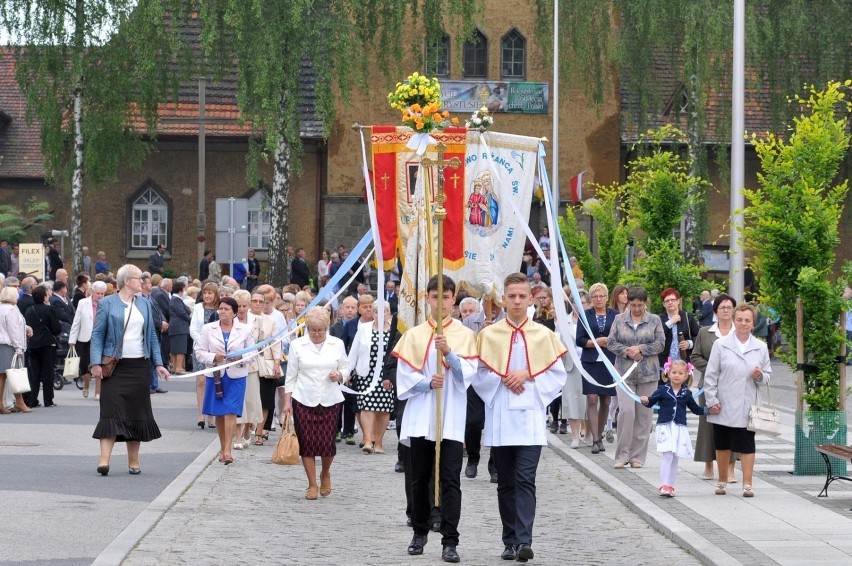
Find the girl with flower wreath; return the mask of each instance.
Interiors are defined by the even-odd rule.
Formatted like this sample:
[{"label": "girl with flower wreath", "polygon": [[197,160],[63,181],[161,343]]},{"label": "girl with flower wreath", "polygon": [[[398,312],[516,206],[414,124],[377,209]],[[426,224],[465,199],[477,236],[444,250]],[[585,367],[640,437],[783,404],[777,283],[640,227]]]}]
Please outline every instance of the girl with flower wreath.
[{"label": "girl with flower wreath", "polygon": [[698,405],[689,389],[693,372],[693,365],[682,360],[669,357],[663,368],[664,381],[651,396],[640,396],[641,403],[649,408],[659,403],[659,411],[656,429],[657,450],[662,458],[660,473],[661,485],[659,489],[661,497],[674,497],[674,485],[677,474],[679,458],[692,458],[693,448],[686,422],[686,409],[697,415],[705,415],[707,409]]}]

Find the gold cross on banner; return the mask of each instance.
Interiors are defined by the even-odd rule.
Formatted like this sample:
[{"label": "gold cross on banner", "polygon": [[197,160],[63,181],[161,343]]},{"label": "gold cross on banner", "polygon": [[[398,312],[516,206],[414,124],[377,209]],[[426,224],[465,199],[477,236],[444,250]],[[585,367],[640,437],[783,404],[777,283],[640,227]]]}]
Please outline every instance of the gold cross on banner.
[{"label": "gold cross on banner", "polygon": [[384,185],[383,190],[387,191],[387,182],[389,178],[388,174],[386,173],[380,178],[384,181]]}]

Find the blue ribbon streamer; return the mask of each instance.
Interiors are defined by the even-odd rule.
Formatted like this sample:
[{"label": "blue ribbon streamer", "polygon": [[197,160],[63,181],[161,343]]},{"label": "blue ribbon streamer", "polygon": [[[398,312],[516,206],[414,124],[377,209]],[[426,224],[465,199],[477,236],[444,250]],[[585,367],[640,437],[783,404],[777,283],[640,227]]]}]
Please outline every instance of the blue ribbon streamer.
[{"label": "blue ribbon streamer", "polygon": [[[557,228],[556,233],[551,234],[551,238],[555,238],[565,266],[570,265],[566,247],[562,238],[561,233],[558,229],[558,206],[554,205],[552,191],[544,163],[545,151],[542,143],[540,144],[538,154],[539,170],[544,196],[548,200],[554,224]],[[595,346],[598,351],[602,361],[618,387],[636,402],[641,404],[640,398],[624,383],[626,376],[622,377],[595,342]],[[565,274],[568,280],[570,289],[576,305],[582,304],[573,274],[570,269],[566,269]],[[575,308],[578,312],[578,318],[582,323],[591,336],[592,334],[589,323],[582,308]]]},{"label": "blue ribbon streamer", "polygon": [[[360,258],[373,240],[373,234],[369,229],[359,242],[351,251],[349,255],[335,274],[305,309],[305,312],[316,306],[330,294],[335,287]],[[253,352],[262,347],[280,338],[289,331],[295,323],[295,319],[290,322],[286,328],[282,329],[274,335],[250,347],[230,353],[227,357],[231,358]]]}]

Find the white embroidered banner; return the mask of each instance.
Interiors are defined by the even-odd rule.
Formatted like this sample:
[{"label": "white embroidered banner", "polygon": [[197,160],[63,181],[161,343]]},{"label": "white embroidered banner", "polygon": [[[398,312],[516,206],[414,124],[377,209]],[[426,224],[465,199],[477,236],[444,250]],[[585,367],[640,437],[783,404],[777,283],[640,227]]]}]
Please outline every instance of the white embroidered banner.
[{"label": "white embroidered banner", "polygon": [[[461,288],[467,288],[475,294],[500,300],[503,291],[503,279],[510,273],[517,272],[521,264],[526,237],[523,226],[528,223],[531,203],[536,181],[537,151],[540,139],[496,132],[481,133],[472,130],[468,135],[465,165],[465,264],[457,269],[445,269],[446,274],[455,279]],[[508,201],[513,200],[522,217],[517,217]]]}]

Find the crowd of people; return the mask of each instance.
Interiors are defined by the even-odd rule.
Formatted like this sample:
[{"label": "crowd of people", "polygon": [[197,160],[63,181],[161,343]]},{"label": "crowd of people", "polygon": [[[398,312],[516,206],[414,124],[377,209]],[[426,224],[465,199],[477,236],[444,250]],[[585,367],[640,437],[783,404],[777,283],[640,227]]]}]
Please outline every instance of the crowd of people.
[{"label": "crowd of people", "polygon": [[[593,455],[613,449],[615,468],[643,468],[652,432],[661,457],[660,496],[673,497],[679,459],[690,457],[705,464],[704,479],[716,481],[715,493],[723,496],[735,481],[735,462],[741,462],[743,497],[753,497],[754,433],[747,430],[748,409],[760,384],[769,383],[773,342],[771,316],[709,289],[690,303],[674,287],[657,291],[664,309],[652,314],[646,288],[587,284],[574,257],[568,263],[577,284],[579,303],[573,302],[570,288],[555,288],[548,268],[549,236],[542,234],[543,259],[525,255],[521,271],[505,277],[503,296],[487,302],[458,291],[453,279],[432,277],[426,290],[431,318],[401,334],[398,329],[400,265],[389,272],[384,290],[370,291],[368,265],[351,267],[352,284],[338,298],[307,308],[347,259],[347,250],[324,251],[315,266],[308,263],[304,248],[289,249],[291,283],[278,290],[265,282],[253,249],[235,276],[223,275],[212,251],[204,254],[197,277],[165,277],[163,246],[149,256],[147,272],[129,263],[113,273],[103,251],[78,275],[72,289],[58,253],[48,254],[48,280],[7,275],[0,293],[0,400],[14,359],[25,355],[32,390],[0,404],[0,413],[29,412],[38,406],[55,407],[53,383],[57,338],[64,323],[69,327],[68,343],[81,358],[82,396],[100,402],[100,418],[92,436],[101,442],[97,473],[108,476],[114,443],[127,442],[128,473],[141,474],[140,444],[161,437],[151,407],[150,395],[166,393],[161,379],[196,372],[197,427],[214,429],[219,436],[221,464],[234,464],[236,452],[264,445],[272,431],[292,420],[307,481],[305,497],[312,500],[332,494],[332,466],[339,444],[357,446],[364,455],[384,454],[386,432],[395,428],[399,439],[395,471],[405,474],[408,524],[414,532],[407,553],[422,554],[430,531],[441,532],[442,559],[458,563],[461,476],[477,478],[482,444],[491,448],[487,471],[497,487],[505,559],[530,560],[535,512],[535,473],[548,431],[571,435],[571,448],[589,447]],[[688,410],[700,416],[694,450],[686,428]],[[440,454],[440,507],[433,501],[436,448]],[[0,268],[15,269],[5,242],[0,242]],[[557,301],[564,301],[570,320],[557,328]],[[689,388],[696,369],[703,395],[695,398]],[[442,406],[441,436],[437,428],[435,406]],[[652,426],[652,405],[659,405],[656,426]],[[613,367],[624,383],[615,383]]]}]

